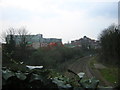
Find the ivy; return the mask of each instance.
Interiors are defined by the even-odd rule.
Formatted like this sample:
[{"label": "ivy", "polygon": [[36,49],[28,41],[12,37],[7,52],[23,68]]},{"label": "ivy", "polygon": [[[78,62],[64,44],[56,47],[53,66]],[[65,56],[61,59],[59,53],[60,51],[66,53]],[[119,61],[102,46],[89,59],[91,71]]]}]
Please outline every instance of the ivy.
[{"label": "ivy", "polygon": [[[71,84],[71,80],[68,78],[52,70],[44,69],[33,69],[26,72],[18,71],[13,71],[6,68],[7,69],[2,70],[3,88],[3,89],[10,88],[29,88],[27,89],[34,88],[55,88],[59,90],[64,89],[70,89],[72,90],[76,88],[76,87]],[[98,84],[99,84],[99,80],[97,80],[94,78],[92,78],[88,80],[81,80],[81,77],[80,80],[77,82],[80,84],[78,88],[83,88],[81,89],[88,88],[95,88],[93,89],[97,88]],[[74,83],[73,81],[72,83]]]}]

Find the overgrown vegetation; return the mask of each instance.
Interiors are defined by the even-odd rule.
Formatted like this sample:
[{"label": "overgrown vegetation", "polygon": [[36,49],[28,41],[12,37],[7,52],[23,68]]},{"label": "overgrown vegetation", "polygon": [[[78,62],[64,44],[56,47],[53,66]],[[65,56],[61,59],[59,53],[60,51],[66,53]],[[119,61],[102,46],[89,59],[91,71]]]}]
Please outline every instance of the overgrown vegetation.
[{"label": "overgrown vegetation", "polygon": [[[101,69],[99,70],[105,79],[110,82],[114,85],[117,85],[118,83],[118,68],[115,68],[111,67],[113,68],[108,67],[110,68]],[[114,73],[113,74],[113,72],[114,72]]]},{"label": "overgrown vegetation", "polygon": [[[73,90],[78,88],[81,89],[89,88],[93,89],[93,90],[97,88],[98,86],[99,81],[94,78],[88,79],[80,79],[76,74],[73,79],[67,78],[68,77],[61,75],[63,74],[60,74],[52,69],[44,69],[46,68],[39,69],[35,68],[37,69],[32,69],[32,70],[28,68],[27,69],[25,64],[19,64],[19,62],[16,63],[12,61],[14,65],[13,66],[3,67],[2,70],[2,88],[3,90],[6,89],[14,88],[19,89],[26,89],[24,88],[31,89],[35,89],[42,88],[51,89],[49,90],[54,89],[60,90],[62,89]],[[18,68],[16,67],[21,66]]]},{"label": "overgrown vegetation", "polygon": [[[5,32],[5,36],[4,37],[6,44],[3,44],[2,47],[2,55],[3,65],[9,63],[10,60],[12,59],[16,61],[22,61],[26,63],[26,62],[29,58],[29,57],[32,53],[34,50],[29,48],[27,45],[28,41],[28,38],[27,40],[26,35],[29,35],[28,31],[24,28],[17,29],[19,30],[13,28],[9,28],[8,31]],[[15,36],[16,34],[20,36],[19,37],[20,40],[18,41],[14,40],[16,39]]]},{"label": "overgrown vegetation", "polygon": [[93,56],[89,62],[90,65],[92,69],[94,68],[94,64],[96,64],[98,59],[97,56],[94,56],[94,58]]},{"label": "overgrown vegetation", "polygon": [[[118,70],[119,68],[114,66],[108,65],[104,68],[97,68],[96,69],[95,64],[100,64],[100,62],[98,62],[99,57],[97,56],[93,56],[95,57],[91,58],[90,63],[89,63],[91,67],[95,72],[96,70],[99,71],[104,79],[111,83],[111,85],[116,86],[118,86],[118,82],[119,78],[118,79],[119,75],[118,72],[119,74]],[[101,80],[100,79],[100,81],[101,81]]]},{"label": "overgrown vegetation", "polygon": [[[71,48],[61,47],[56,47],[52,48],[40,48],[36,51],[34,52],[30,58],[29,62],[27,62],[31,65],[42,65],[48,68],[58,69],[58,68],[63,66],[61,65],[66,62],[68,62],[73,59],[78,58],[84,57],[83,56],[83,55],[80,49]],[[63,69],[61,68],[59,68],[61,69]],[[63,68],[64,69],[64,66]]]},{"label": "overgrown vegetation", "polygon": [[116,27],[118,26],[112,25],[107,28],[108,29],[103,30],[103,31],[100,35],[99,39],[100,39],[101,50],[100,57],[100,59],[101,57],[100,62],[108,64],[113,64],[111,65],[115,64],[113,65],[119,65],[120,63],[119,64],[120,56],[120,30]]},{"label": "overgrown vegetation", "polygon": [[[3,55],[2,53],[3,57],[2,59],[3,61],[3,66],[7,66],[5,65],[8,64],[8,66],[11,60],[23,62],[26,64],[31,65],[41,65],[47,68],[51,69],[55,69],[61,72],[64,72],[66,70],[66,66],[65,63],[70,61],[74,59],[75,61],[78,58],[80,58],[86,55],[88,55],[92,53],[92,54],[96,52],[94,49],[88,49],[87,47],[81,48],[70,48],[62,46],[47,47],[36,49],[35,49],[31,47],[27,46],[28,41],[29,41],[27,37],[25,37],[29,35],[29,32],[24,29],[26,28],[21,28],[17,30],[13,28],[10,28],[6,33],[6,38],[5,36],[6,44],[4,44],[2,49]],[[18,41],[15,40],[15,36],[16,34],[18,35],[20,40]]]},{"label": "overgrown vegetation", "polygon": [[[99,40],[100,38],[100,43],[101,47],[100,51],[101,49],[99,56],[100,54],[99,62],[100,62],[107,65],[112,65],[112,66],[120,68],[120,60],[119,62],[120,58],[120,32],[119,28],[115,25],[112,25],[110,26],[104,30],[103,31],[100,35]],[[105,73],[103,74],[108,74],[109,71],[101,71]],[[119,83],[118,83],[120,87],[120,78],[118,78]],[[120,72],[119,68],[118,70],[118,74]],[[111,75],[110,77],[112,77]]]},{"label": "overgrown vegetation", "polygon": [[[85,80],[80,80],[75,78],[74,80],[70,80],[70,79],[61,75],[57,73],[56,72],[56,71],[60,72],[60,73],[65,71],[67,69],[66,62],[69,62],[73,60],[75,61],[78,58],[85,57],[83,56],[89,55],[96,54],[94,53],[100,52],[99,55],[100,56],[99,61],[105,64],[115,65],[119,65],[120,55],[120,30],[118,30],[114,25],[104,30],[100,36],[100,41],[101,47],[99,52],[99,50],[89,49],[87,47],[81,48],[71,48],[59,46],[42,48],[36,49],[36,50],[27,46],[28,41],[27,40],[25,36],[29,34],[23,28],[20,32],[19,30],[20,39],[19,46],[16,45],[15,39],[14,34],[15,36],[14,29],[10,29],[8,35],[9,33],[9,39],[6,38],[6,44],[3,45],[2,50],[3,54],[2,52],[3,68],[4,66],[2,73],[3,71],[3,88],[16,87],[36,88],[50,87],[51,86],[56,88],[60,87],[65,88],[72,88],[76,86],[84,88],[95,87],[97,87],[97,83],[98,84],[95,79]],[[107,79],[111,82],[114,82],[116,78],[115,79],[115,75],[110,76],[112,75],[110,73],[114,71],[114,69],[104,69],[105,70],[101,70],[101,71],[106,79]],[[29,65],[41,65],[46,68],[44,69],[40,70],[34,69],[36,70],[30,70],[26,68],[26,64]],[[92,68],[95,62],[94,60],[91,64]],[[21,62],[25,63],[21,65]],[[90,82],[93,80],[94,83]],[[108,75],[109,74],[108,78],[106,75]]]}]

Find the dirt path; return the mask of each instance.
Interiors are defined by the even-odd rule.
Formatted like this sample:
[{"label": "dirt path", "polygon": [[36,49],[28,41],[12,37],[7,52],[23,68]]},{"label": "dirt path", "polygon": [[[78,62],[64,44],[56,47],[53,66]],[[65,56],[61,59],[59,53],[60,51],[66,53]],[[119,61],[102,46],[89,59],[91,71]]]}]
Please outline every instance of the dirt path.
[{"label": "dirt path", "polygon": [[[90,56],[86,56],[86,57],[81,58],[77,60],[73,63],[69,65],[68,64],[68,69],[69,69],[76,73],[77,74],[81,72],[84,72],[85,73],[85,77],[90,78],[94,77],[101,81],[100,84],[100,85],[105,86],[111,86],[111,84],[104,79],[101,75],[99,71],[97,70],[98,69],[94,70],[89,66],[89,62],[91,58]],[[69,75],[68,71],[66,74],[69,76]]]},{"label": "dirt path", "polygon": [[85,73],[86,77],[93,77],[93,76],[88,67],[86,66],[88,66],[87,63],[89,59],[89,57],[84,57],[77,60],[77,61],[68,66],[68,70],[69,69],[73,71],[78,74],[78,73],[83,72]]}]

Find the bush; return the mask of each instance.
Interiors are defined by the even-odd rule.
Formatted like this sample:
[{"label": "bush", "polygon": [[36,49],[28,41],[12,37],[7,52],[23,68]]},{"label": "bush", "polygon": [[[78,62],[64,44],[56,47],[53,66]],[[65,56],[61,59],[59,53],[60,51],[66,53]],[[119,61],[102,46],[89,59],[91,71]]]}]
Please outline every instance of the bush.
[{"label": "bush", "polygon": [[57,47],[53,48],[40,48],[32,54],[30,58],[31,58],[29,62],[29,64],[34,65],[42,65],[48,68],[56,68],[63,63],[70,60],[74,58],[82,57],[84,55],[81,54],[81,50],[73,48],[60,47]]}]

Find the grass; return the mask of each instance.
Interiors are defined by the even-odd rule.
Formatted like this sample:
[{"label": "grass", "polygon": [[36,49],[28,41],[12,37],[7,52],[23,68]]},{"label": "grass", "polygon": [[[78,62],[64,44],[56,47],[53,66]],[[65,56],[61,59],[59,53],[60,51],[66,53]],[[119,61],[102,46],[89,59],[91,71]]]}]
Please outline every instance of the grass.
[{"label": "grass", "polygon": [[[114,85],[116,85],[115,82],[118,83],[118,68],[113,66],[109,66],[111,65],[107,66],[105,67],[107,68],[101,69],[97,69],[101,74],[105,80],[106,80]],[[92,57],[89,63],[90,67],[94,70],[97,68],[94,67],[94,63],[95,64],[99,63],[97,61],[98,57],[97,56],[93,56],[95,57]]]},{"label": "grass", "polygon": [[95,64],[97,63],[96,59],[98,58],[95,56],[91,58],[89,64],[92,69],[95,68],[94,65]]},{"label": "grass", "polygon": [[116,82],[118,82],[118,69],[116,68],[112,68],[108,67],[110,68],[100,69],[99,70],[105,79],[110,82],[114,84]]}]

